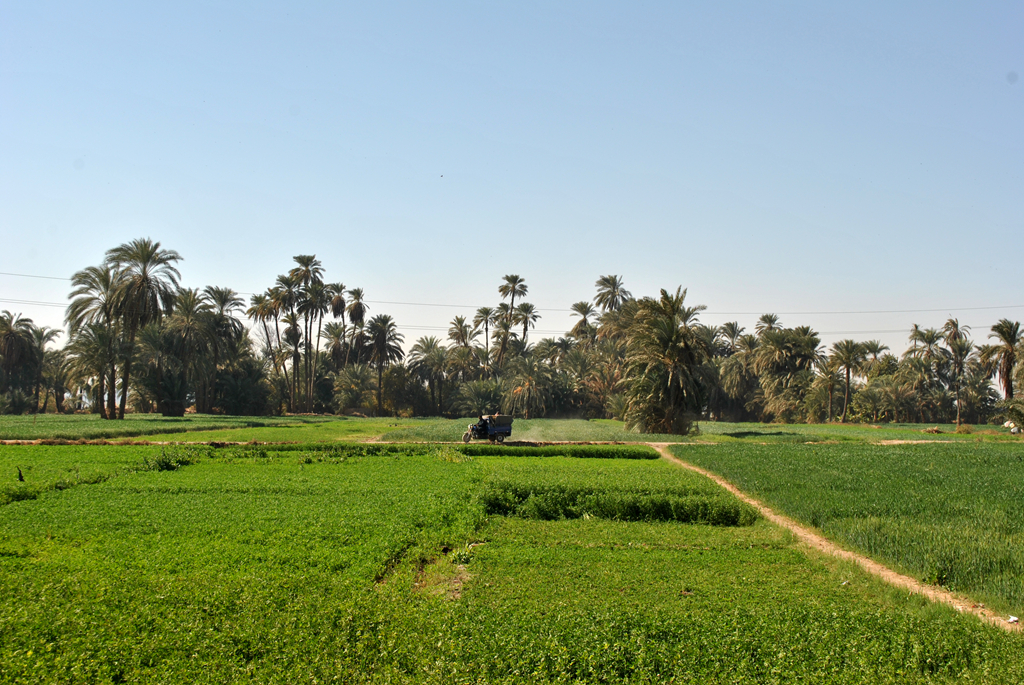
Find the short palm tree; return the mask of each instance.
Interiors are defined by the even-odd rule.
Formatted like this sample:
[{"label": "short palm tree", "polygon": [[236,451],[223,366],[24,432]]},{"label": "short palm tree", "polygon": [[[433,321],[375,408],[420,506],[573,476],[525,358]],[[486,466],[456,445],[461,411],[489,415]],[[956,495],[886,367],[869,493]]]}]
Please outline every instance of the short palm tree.
[{"label": "short palm tree", "polygon": [[32,320],[5,310],[0,315],[0,357],[3,361],[0,365],[4,372],[3,383],[0,392],[7,390],[8,379],[14,370],[25,360],[31,357],[35,344],[35,340],[33,332],[35,328]]},{"label": "short palm tree", "polygon": [[[36,375],[34,389],[34,400],[32,413],[38,413],[39,409],[39,397],[43,379],[44,360],[47,353],[46,346],[57,338],[63,332],[58,329],[53,329],[45,326],[39,327],[32,326],[32,334],[33,350],[37,363]],[[45,414],[45,401],[43,409]]]},{"label": "short palm tree", "polygon": [[996,338],[997,344],[987,347],[985,356],[996,363],[997,371],[1006,401],[1014,398],[1013,375],[1016,360],[1017,350],[1024,339],[1019,322],[1013,322],[1004,318],[991,327],[989,338]]}]

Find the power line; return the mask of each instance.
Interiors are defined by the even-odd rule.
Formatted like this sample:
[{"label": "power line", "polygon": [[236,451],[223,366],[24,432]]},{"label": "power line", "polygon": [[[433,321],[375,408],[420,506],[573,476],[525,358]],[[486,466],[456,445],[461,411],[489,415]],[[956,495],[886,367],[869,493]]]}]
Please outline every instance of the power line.
[{"label": "power line", "polygon": [[42,279],[53,280],[71,280],[70,278],[60,277],[55,277],[38,275],[34,275],[14,273],[4,272],[0,272],[0,275]]},{"label": "power line", "polygon": [[[725,311],[705,310],[701,313],[718,316],[757,316],[767,313],[785,316],[897,314],[901,314],[997,310],[1002,309],[1024,309],[1024,304],[1017,305],[962,307],[952,307],[908,309],[874,310],[806,311],[778,311],[774,312],[758,311]],[[479,305],[390,301],[362,300],[368,304],[378,304],[402,306],[459,308],[478,309]],[[10,276],[41,279],[70,281],[70,278],[5,272],[0,272],[0,276]],[[7,302],[19,304],[31,304],[45,306],[67,306],[62,304],[39,302],[24,300],[14,300],[0,299],[0,302]],[[549,308],[537,308],[538,312],[573,312],[573,309]],[[253,295],[254,293],[236,292],[240,295]]]}]

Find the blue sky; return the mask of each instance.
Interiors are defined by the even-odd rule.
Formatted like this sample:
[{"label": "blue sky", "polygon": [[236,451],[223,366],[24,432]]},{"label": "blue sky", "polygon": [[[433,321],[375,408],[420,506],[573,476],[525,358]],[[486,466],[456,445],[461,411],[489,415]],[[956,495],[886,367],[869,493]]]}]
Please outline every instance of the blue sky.
[{"label": "blue sky", "polygon": [[[0,272],[62,277],[99,260],[108,247],[146,235],[181,253],[185,285],[226,285],[245,293],[265,290],[298,253],[316,253],[331,280],[364,288],[374,313],[392,314],[410,341],[473,309],[383,303],[495,304],[502,274],[520,273],[542,315],[540,331],[563,331],[572,325],[567,307],[592,295],[599,274],[620,273],[635,295],[686,286],[690,302],[708,305],[705,323],[736,319],[751,330],[759,312],[780,312],[784,325],[812,324],[826,340],[879,338],[901,351],[911,323],[939,326],[950,314],[973,326],[979,341],[998,317],[1024,318],[1024,308],[969,309],[1024,304],[1020,254],[1024,215],[1024,4],[1006,3],[443,3],[279,3],[2,3],[0,9]],[[0,306],[59,327],[62,310],[28,302],[64,302],[69,288],[61,281],[0,275]],[[940,311],[832,315],[789,312],[928,310]]]}]

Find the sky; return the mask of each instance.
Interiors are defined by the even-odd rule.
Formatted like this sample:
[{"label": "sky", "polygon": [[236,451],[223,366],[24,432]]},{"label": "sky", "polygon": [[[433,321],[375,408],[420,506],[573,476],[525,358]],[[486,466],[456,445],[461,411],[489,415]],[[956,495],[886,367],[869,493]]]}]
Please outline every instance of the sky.
[{"label": "sky", "polygon": [[937,327],[954,315],[983,343],[994,321],[1024,318],[1021,256],[1024,216],[1024,8],[1021,2],[419,3],[60,3],[0,2],[0,307],[61,328],[71,273],[101,261],[107,248],[144,236],[180,253],[183,286],[226,285],[247,295],[266,290],[300,253],[318,256],[330,281],[364,289],[373,314],[392,314],[409,344],[422,335],[444,336],[450,319],[496,303],[503,274],[520,274],[542,316],[532,337],[559,335],[572,326],[571,303],[593,298],[598,276],[618,273],[635,296],[686,287],[688,304],[706,304],[705,324],[735,320],[751,331],[760,313],[776,312],[784,325],[811,325],[828,345],[841,338],[877,339],[902,352],[911,324]]}]

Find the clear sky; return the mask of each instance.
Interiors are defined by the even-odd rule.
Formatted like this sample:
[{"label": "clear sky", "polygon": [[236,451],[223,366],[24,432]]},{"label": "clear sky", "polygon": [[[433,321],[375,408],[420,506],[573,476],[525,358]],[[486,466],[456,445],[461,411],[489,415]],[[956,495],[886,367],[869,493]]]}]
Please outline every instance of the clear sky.
[{"label": "clear sky", "polygon": [[[453,316],[496,301],[502,274],[521,274],[541,314],[541,335],[569,329],[571,303],[592,297],[598,275],[619,273],[636,296],[686,286],[691,304],[705,303],[707,324],[736,319],[750,330],[760,312],[778,312],[784,325],[812,324],[826,341],[879,338],[901,352],[911,323],[937,327],[951,314],[973,327],[980,343],[997,318],[1024,319],[1021,261],[1024,209],[1024,6],[1018,2],[556,3],[90,3],[0,2],[0,272],[62,278],[101,259],[106,248],[142,236],[181,252],[184,285],[227,285],[243,293],[263,291],[297,254],[316,253],[329,280],[364,288],[373,313],[392,314],[409,340],[443,331]],[[0,307],[60,327],[62,309],[28,302],[65,302],[66,281],[0,275]],[[927,310],[940,311],[830,315],[792,312]],[[400,305],[385,302],[430,303],[471,307]]]}]

